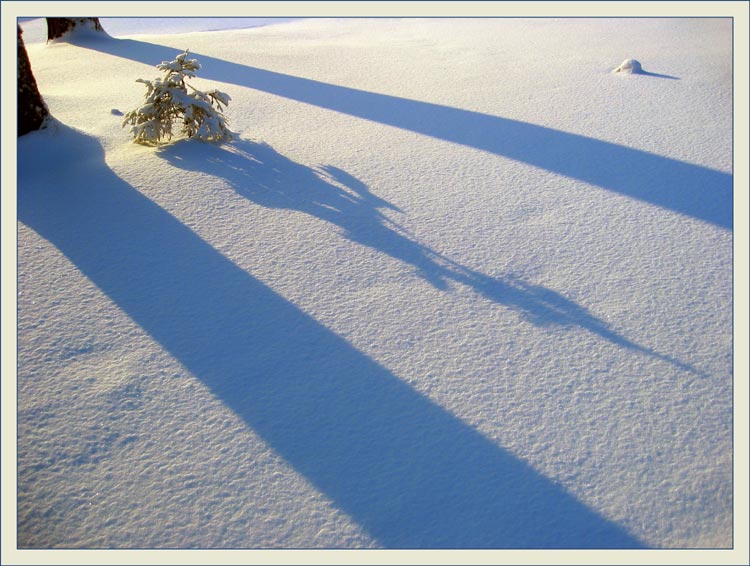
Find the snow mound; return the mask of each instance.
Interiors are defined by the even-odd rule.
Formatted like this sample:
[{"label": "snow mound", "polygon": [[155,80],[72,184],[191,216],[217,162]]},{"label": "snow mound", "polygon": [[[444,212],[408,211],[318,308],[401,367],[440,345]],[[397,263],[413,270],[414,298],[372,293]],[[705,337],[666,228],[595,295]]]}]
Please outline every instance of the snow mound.
[{"label": "snow mound", "polygon": [[641,63],[634,59],[626,59],[613,71],[614,73],[635,74],[639,74],[643,73],[643,69]]}]

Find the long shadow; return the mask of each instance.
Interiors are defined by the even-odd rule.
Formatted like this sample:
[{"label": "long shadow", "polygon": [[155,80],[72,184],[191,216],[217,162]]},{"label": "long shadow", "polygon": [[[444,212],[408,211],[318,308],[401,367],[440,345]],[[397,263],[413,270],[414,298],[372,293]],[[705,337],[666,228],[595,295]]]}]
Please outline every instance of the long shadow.
[{"label": "long shadow", "polygon": [[[731,230],[733,226],[733,178],[730,174],[620,145],[529,123],[451,107],[365,91],[284,74],[194,53],[202,66],[200,77],[254,89],[323,108],[485,151],[575,179]],[[172,60],[177,53],[174,48],[128,39],[103,38],[98,40],[79,40],[80,46],[154,66],[164,60]]]},{"label": "long shadow", "polygon": [[[106,165],[101,144],[89,137],[60,125],[56,134],[32,134],[19,140],[18,177],[18,219],[55,246],[106,295],[188,369],[294,467],[386,548],[639,548],[641,543],[622,529],[422,395],[223,256],[184,225],[112,172]],[[39,166],[42,158],[55,167]]]},{"label": "long shadow", "polygon": [[330,166],[314,169],[295,162],[281,155],[267,144],[239,138],[226,145],[201,145],[189,142],[179,142],[158,148],[158,154],[175,167],[223,178],[240,194],[257,204],[268,208],[296,210],[330,223],[340,228],[344,236],[357,243],[388,255],[414,268],[418,274],[438,289],[446,289],[451,281],[466,285],[489,300],[520,312],[528,321],[540,326],[553,325],[582,328],[614,344],[669,363],[683,370],[704,377],[702,373],[688,364],[638,344],[617,333],[583,307],[551,289],[530,284],[514,276],[493,277],[469,268],[420,243],[398,224],[382,213],[381,209],[398,211],[397,207],[374,195],[362,182],[340,169]]},{"label": "long shadow", "polygon": [[656,78],[660,78],[674,80],[680,80],[679,77],[658,73],[651,72],[647,71],[641,71],[640,73],[636,73],[636,74],[644,76],[648,76]]}]

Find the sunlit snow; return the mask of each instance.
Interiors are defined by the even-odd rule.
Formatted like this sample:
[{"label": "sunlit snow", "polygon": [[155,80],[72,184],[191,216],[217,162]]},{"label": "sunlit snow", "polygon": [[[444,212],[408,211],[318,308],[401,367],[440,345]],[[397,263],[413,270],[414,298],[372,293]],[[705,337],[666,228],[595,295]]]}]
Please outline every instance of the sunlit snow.
[{"label": "sunlit snow", "polygon": [[[54,118],[49,127],[18,139],[18,544],[20,548],[358,548],[727,548],[733,546],[732,407],[732,22],[728,19],[416,19],[154,20],[102,18],[107,35],[46,43],[44,19],[21,22],[37,85]],[[143,79],[187,49],[200,63],[194,85],[227,93],[232,102],[224,111],[235,140],[221,144],[175,138],[160,147],[138,146],[122,123],[123,113],[143,103]],[[643,72],[612,73],[623,61],[635,58]]]}]

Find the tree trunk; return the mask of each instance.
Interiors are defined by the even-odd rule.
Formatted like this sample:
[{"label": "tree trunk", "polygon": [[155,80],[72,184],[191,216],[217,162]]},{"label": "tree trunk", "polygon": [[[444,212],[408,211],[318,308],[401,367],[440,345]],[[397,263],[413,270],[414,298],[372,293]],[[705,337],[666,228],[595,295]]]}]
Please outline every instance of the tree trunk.
[{"label": "tree trunk", "polygon": [[41,128],[49,112],[39,92],[37,84],[32,72],[29,58],[22,37],[22,29],[18,25],[18,74],[17,89],[18,122],[17,126],[19,137],[27,133]]},{"label": "tree trunk", "polygon": [[77,27],[85,25],[92,28],[97,31],[104,31],[98,18],[69,18],[47,17],[47,41],[60,38]]}]

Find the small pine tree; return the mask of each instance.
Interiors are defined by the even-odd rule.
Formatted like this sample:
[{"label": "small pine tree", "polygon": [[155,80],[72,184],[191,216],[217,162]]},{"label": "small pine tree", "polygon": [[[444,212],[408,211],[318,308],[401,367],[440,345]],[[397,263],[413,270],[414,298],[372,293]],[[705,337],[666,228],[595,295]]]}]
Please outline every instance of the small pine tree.
[{"label": "small pine tree", "polygon": [[146,85],[147,90],[144,104],[125,115],[123,126],[130,125],[135,141],[139,143],[152,144],[158,143],[164,138],[171,139],[173,134],[173,122],[182,119],[181,132],[189,138],[196,138],[202,141],[218,141],[232,138],[232,133],[228,128],[222,110],[231,100],[228,95],[217,90],[211,90],[204,93],[196,89],[186,82],[186,78],[195,78],[195,72],[202,68],[196,59],[188,59],[188,49],[170,62],[163,62],[156,66],[164,75],[151,81],[142,79],[136,81]]}]

